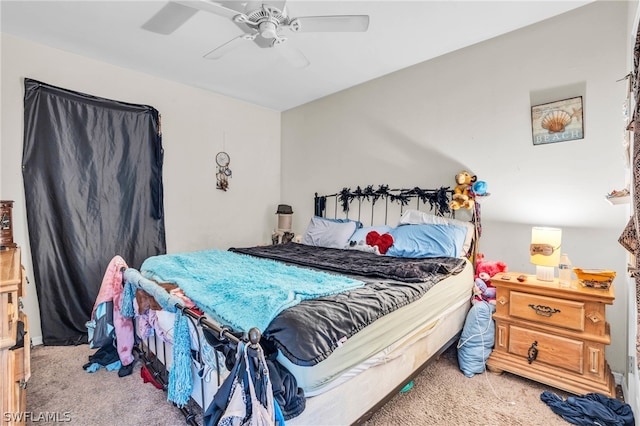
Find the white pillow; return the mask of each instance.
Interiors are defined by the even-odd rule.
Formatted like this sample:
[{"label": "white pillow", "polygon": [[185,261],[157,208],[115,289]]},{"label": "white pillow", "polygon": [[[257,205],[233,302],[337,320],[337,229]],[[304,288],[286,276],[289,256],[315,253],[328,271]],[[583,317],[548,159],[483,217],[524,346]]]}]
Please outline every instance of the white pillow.
[{"label": "white pillow", "polygon": [[311,219],[302,239],[302,244],[322,247],[343,249],[348,246],[350,238],[356,230],[357,223],[353,221],[343,222],[339,222],[315,216]]},{"label": "white pillow", "polygon": [[465,227],[466,231],[465,239],[463,245],[463,256],[466,256],[471,246],[475,233],[475,229],[472,223],[451,218],[447,218],[416,210],[407,210],[401,218],[399,223],[400,225],[407,224],[442,224],[462,226]]}]

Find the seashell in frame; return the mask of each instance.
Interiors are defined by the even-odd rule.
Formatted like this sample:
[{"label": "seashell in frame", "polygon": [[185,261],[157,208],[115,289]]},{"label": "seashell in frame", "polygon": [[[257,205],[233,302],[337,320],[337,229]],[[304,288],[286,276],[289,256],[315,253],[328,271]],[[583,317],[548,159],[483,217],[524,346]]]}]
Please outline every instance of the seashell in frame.
[{"label": "seashell in frame", "polygon": [[541,127],[548,130],[550,133],[554,133],[563,132],[566,126],[572,119],[571,115],[565,111],[561,110],[556,110],[549,113],[542,118],[541,123]]}]

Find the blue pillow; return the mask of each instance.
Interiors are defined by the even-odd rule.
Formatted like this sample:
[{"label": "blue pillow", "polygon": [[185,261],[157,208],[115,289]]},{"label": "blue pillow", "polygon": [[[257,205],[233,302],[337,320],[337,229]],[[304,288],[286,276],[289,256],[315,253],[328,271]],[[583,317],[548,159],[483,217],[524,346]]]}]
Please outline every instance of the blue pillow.
[{"label": "blue pillow", "polygon": [[381,235],[389,232],[393,228],[387,225],[379,225],[381,226],[376,226],[362,227],[356,230],[350,239],[350,242],[355,242],[356,245],[361,241],[366,241],[366,237],[369,232],[374,231],[378,232]]},{"label": "blue pillow", "polygon": [[477,302],[472,306],[467,315],[460,339],[457,346],[459,367],[466,377],[472,377],[485,371],[485,363],[492,351],[494,345],[495,333],[495,325],[492,315],[495,311],[495,305],[484,301]]},{"label": "blue pillow", "polygon": [[395,228],[388,232],[392,235],[394,242],[385,255],[390,256],[412,258],[435,257],[459,257],[464,255],[463,248],[466,235],[466,230],[463,226],[443,224],[414,224],[410,225],[402,225]]}]

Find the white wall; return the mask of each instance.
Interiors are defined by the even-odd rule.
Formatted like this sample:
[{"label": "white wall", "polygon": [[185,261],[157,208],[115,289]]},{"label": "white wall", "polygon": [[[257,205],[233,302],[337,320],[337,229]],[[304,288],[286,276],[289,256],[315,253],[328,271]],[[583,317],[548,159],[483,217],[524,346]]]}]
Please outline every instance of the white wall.
[{"label": "white wall", "polygon": [[[31,285],[24,300],[34,342],[41,342],[40,320],[28,239],[21,165],[23,138],[23,78],[31,78],[69,89],[120,101],[151,105],[161,113],[164,150],[164,178],[166,239],[168,253],[207,248],[227,248],[232,245],[253,245],[269,241],[280,193],[280,113],[226,97],[113,66],[2,34],[2,69],[0,198],[14,200],[14,241],[23,248],[23,259]],[[224,149],[230,154],[233,176],[230,180],[230,189],[226,192],[215,189],[215,153]]]},{"label": "white wall", "polygon": [[[612,190],[625,187],[622,141],[623,127],[622,106],[626,93],[626,82],[616,82],[627,74],[627,2],[596,2],[561,16],[394,73],[282,113],[282,198],[296,210],[295,231],[302,232],[312,211],[312,192],[334,192],[348,186],[386,184],[396,187],[425,187],[454,186],[454,175],[461,170],[469,170],[488,183],[491,196],[482,201],[483,234],[480,249],[490,259],[505,261],[513,271],[533,272],[534,267],[527,262],[532,225],[551,225],[563,228],[563,247],[577,267],[615,269],[622,278],[616,281],[616,302],[607,312],[612,332],[612,343],[606,354],[613,371],[626,372],[627,292],[625,252],[616,241],[629,217],[626,208],[607,204],[603,197]],[[585,139],[541,146],[532,146],[530,110],[533,102],[547,102],[573,96],[584,96]]]}]

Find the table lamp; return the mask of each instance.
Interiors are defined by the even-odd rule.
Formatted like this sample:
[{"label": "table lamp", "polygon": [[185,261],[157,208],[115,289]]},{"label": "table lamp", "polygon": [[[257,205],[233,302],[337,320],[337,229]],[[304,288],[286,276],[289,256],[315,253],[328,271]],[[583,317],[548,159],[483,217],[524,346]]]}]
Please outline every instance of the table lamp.
[{"label": "table lamp", "polygon": [[295,235],[292,231],[292,221],[293,211],[291,205],[279,204],[276,213],[278,216],[278,222],[276,231],[272,234],[272,240],[273,244],[284,243],[291,241]]},{"label": "table lamp", "polygon": [[562,232],[560,228],[540,227],[533,227],[530,248],[530,262],[536,266],[536,279],[543,281],[553,281],[554,277],[554,267],[558,266],[560,257],[561,237]]},{"label": "table lamp", "polygon": [[290,232],[292,228],[292,217],[293,213],[292,209],[290,205],[280,204],[278,207],[276,214],[278,215],[278,220],[277,231],[282,232]]}]

